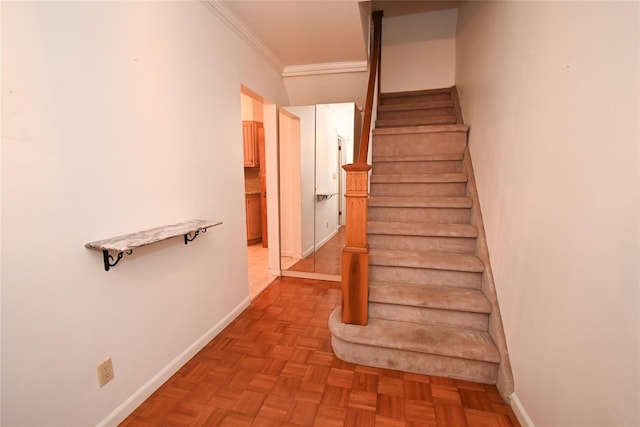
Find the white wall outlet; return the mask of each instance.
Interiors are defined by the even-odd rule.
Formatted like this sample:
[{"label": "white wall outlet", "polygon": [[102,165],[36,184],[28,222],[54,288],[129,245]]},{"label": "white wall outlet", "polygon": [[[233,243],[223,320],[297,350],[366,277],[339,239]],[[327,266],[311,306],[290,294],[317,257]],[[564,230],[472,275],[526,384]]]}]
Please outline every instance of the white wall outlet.
[{"label": "white wall outlet", "polygon": [[98,379],[98,383],[101,388],[103,386],[114,378],[114,374],[112,362],[111,358],[109,358],[98,365],[97,369]]}]

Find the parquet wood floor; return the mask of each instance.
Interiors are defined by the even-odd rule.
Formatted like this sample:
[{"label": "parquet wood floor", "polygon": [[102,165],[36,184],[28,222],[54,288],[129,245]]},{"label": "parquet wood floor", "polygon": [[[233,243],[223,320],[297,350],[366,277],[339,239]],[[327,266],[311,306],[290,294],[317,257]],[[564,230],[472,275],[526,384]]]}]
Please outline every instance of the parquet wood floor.
[{"label": "parquet wood floor", "polygon": [[143,403],[122,423],[122,427],[151,426],[390,426],[519,427],[518,422],[510,407],[504,403],[495,386],[369,367],[342,362],[332,352],[327,321],[330,313],[340,302],[340,283],[286,277],[276,279],[246,310]]}]

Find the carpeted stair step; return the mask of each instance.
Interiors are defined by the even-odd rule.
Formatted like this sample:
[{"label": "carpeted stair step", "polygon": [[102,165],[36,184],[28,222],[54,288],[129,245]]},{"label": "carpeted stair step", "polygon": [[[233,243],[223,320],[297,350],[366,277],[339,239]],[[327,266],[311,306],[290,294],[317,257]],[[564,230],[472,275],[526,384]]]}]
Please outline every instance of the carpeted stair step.
[{"label": "carpeted stair step", "polygon": [[476,245],[477,229],[469,224],[449,224],[437,223],[368,221],[368,242],[371,249],[391,249],[413,251],[429,251],[455,253],[470,254],[475,252]]},{"label": "carpeted stair step", "polygon": [[358,326],[341,323],[341,309],[337,308],[329,317],[329,327],[332,333],[332,345],[335,353],[341,360],[372,366],[431,375],[443,375],[454,378],[487,383],[495,383],[500,355],[488,333],[475,330],[434,325],[424,325],[371,318],[367,326]]},{"label": "carpeted stair step", "polygon": [[467,175],[460,173],[436,173],[432,174],[383,174],[379,175],[375,174],[371,175],[371,185],[370,194],[374,196],[465,196],[466,190]]},{"label": "carpeted stair step", "polygon": [[489,323],[489,315],[485,313],[481,313],[424,307],[398,305],[386,303],[369,302],[369,317],[373,318],[421,324],[434,324],[483,331],[487,331]]},{"label": "carpeted stair step", "polygon": [[441,89],[435,89],[416,91],[386,93],[382,93],[380,97],[380,104],[383,105],[412,104],[439,101],[448,101],[452,100],[451,95],[451,88],[445,88]]},{"label": "carpeted stair step", "polygon": [[460,327],[484,331],[488,331],[488,315],[491,311],[491,305],[482,292],[474,289],[466,289],[443,286],[416,286],[394,282],[369,282],[369,317],[374,318],[423,324],[436,324],[454,327]]},{"label": "carpeted stair step", "polygon": [[455,124],[457,120],[456,116],[451,114],[449,115],[433,116],[415,117],[411,117],[388,119],[377,119],[375,124],[376,128],[407,126],[423,126],[432,125],[451,124]]},{"label": "carpeted stair step", "polygon": [[458,124],[443,124],[441,125],[413,126],[387,127],[374,129],[372,153],[374,157],[381,156],[418,156],[452,154],[463,155],[466,145],[469,126]]},{"label": "carpeted stair step", "polygon": [[491,306],[488,300],[479,290],[434,285],[416,286],[403,283],[391,282],[369,282],[369,301],[379,303],[418,307],[443,309],[455,311],[464,311],[487,314],[491,312]]},{"label": "carpeted stair step", "polygon": [[420,252],[371,248],[369,254],[369,281],[392,282],[400,282],[419,286],[428,285],[441,285],[473,289],[479,289],[481,285],[482,273],[484,265],[480,259],[471,254],[456,254],[437,252]]},{"label": "carpeted stair step", "polygon": [[368,200],[368,217],[369,221],[410,222],[452,223],[459,224],[469,223],[470,217],[470,209],[472,205],[471,199],[464,197],[389,197],[371,196]]},{"label": "carpeted stair step", "polygon": [[446,111],[453,111],[454,102],[451,98],[446,100],[439,100],[422,102],[410,103],[406,102],[397,104],[382,104],[378,106],[377,112],[379,117],[381,113],[385,114],[390,112],[403,111],[402,112],[415,110],[417,111],[426,110],[451,109]]},{"label": "carpeted stair step", "polygon": [[420,236],[442,237],[461,238],[476,238],[478,234],[477,228],[471,225],[465,224],[450,224],[402,222],[390,222],[368,221],[368,234]]},{"label": "carpeted stair step", "polygon": [[373,156],[373,174],[379,175],[386,174],[408,174],[431,173],[459,173],[463,171],[462,163],[463,153],[456,153],[452,154],[433,155],[417,156]]},{"label": "carpeted stair step", "polygon": [[444,153],[446,154],[406,155],[378,155],[373,157],[374,163],[393,162],[413,162],[420,161],[418,162],[441,161],[459,161],[463,160],[463,153]]},{"label": "carpeted stair step", "polygon": [[372,174],[370,181],[373,184],[385,183],[388,184],[407,184],[430,183],[467,183],[467,174],[463,173],[424,173],[422,174]]},{"label": "carpeted stair step", "polygon": [[434,101],[436,102],[412,104],[380,105],[377,111],[377,120],[393,120],[398,119],[421,118],[439,116],[455,116],[452,101]]},{"label": "carpeted stair step", "polygon": [[458,272],[481,273],[484,271],[484,262],[474,255],[436,252],[422,252],[395,250],[371,249],[369,253],[369,265],[405,267],[423,269],[442,270]]},{"label": "carpeted stair step", "polygon": [[387,196],[383,197],[371,196],[368,200],[368,207],[399,207],[422,208],[440,208],[463,209],[468,209],[472,207],[472,199],[465,197],[395,197]]}]

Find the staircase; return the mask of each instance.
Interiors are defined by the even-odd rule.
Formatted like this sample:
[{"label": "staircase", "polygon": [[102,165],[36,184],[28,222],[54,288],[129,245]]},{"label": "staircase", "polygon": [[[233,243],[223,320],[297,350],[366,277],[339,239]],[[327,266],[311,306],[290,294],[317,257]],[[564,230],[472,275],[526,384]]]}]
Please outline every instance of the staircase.
[{"label": "staircase", "polygon": [[505,390],[512,389],[512,381],[492,277],[487,267],[488,255],[484,248],[484,238],[467,146],[468,127],[462,123],[454,87],[427,91],[382,94],[373,139],[373,164],[368,204],[369,282],[369,319],[366,327],[342,323],[340,308],[332,313],[329,323],[334,351],[343,360],[366,365],[487,383],[506,382]]}]

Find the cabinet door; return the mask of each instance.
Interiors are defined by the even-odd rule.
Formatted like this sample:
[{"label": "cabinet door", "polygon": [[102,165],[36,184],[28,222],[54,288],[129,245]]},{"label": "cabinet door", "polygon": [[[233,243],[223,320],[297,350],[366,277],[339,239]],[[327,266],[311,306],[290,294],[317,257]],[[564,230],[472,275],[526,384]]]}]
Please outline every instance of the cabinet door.
[{"label": "cabinet door", "polygon": [[247,239],[250,244],[259,242],[262,236],[261,217],[261,205],[260,194],[252,194],[250,195],[246,195],[246,208],[247,230]]},{"label": "cabinet door", "polygon": [[257,150],[255,126],[253,122],[249,121],[243,121],[243,141],[244,163],[244,167],[258,167],[259,163]]}]

